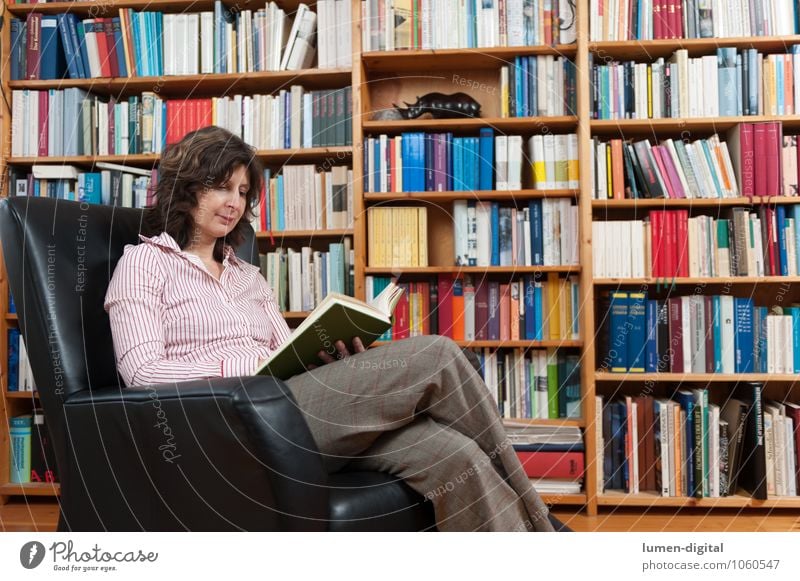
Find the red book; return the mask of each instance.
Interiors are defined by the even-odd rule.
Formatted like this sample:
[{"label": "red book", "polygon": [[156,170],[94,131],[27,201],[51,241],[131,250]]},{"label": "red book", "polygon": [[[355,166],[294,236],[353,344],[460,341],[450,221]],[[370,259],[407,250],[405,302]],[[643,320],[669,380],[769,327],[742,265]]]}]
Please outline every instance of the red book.
[{"label": "red book", "polygon": [[651,149],[659,172],[667,189],[667,197],[674,199],[678,197],[673,184],[667,171],[666,166],[662,158],[663,148],[660,146],[653,146]]},{"label": "red book", "polygon": [[663,239],[663,276],[670,278],[676,276],[678,259],[676,227],[675,215],[673,211],[663,211],[663,218],[664,222],[663,229],[664,234]]},{"label": "red book", "polygon": [[524,468],[526,475],[530,478],[577,479],[584,474],[584,452],[538,451],[530,452],[526,451],[515,451]]},{"label": "red book", "polygon": [[765,123],[754,123],[754,181],[755,185],[754,190],[756,196],[767,196],[767,170],[766,155],[767,147],[766,143],[767,139],[767,131]]},{"label": "red book", "polygon": [[676,38],[684,38],[685,34],[683,24],[683,11],[682,4],[681,0],[676,0],[675,5],[676,3]]},{"label": "red book", "polygon": [[392,340],[398,340],[408,338],[410,334],[409,317],[410,313],[409,311],[408,284],[400,284],[399,286],[403,287],[404,291],[395,308],[394,315],[394,322],[392,330]]},{"label": "red book", "polygon": [[766,173],[766,196],[776,196],[781,195],[782,175],[781,169],[782,155],[782,124],[778,122],[763,123],[766,127],[765,157]]},{"label": "red book", "polygon": [[664,276],[664,257],[665,239],[663,210],[654,210],[650,212],[651,234],[651,276],[656,278]]},{"label": "red book", "polygon": [[676,236],[676,256],[678,261],[676,267],[676,276],[685,277],[689,277],[689,252],[688,229],[688,210],[675,210]]},{"label": "red book", "polygon": [[484,280],[480,280],[475,288],[475,340],[488,340],[488,335],[489,300],[488,293],[488,283]]},{"label": "red book", "polygon": [[656,40],[665,38],[664,31],[664,27],[662,19],[662,5],[665,0],[653,0],[653,22],[654,32],[653,36]]},{"label": "red book", "polygon": [[100,66],[101,77],[105,78],[109,78],[112,76],[110,67],[109,50],[105,29],[104,19],[100,18],[96,18],[91,26],[94,33],[95,39],[97,45],[98,55]]},{"label": "red book", "polygon": [[[106,42],[108,53],[108,62],[111,76],[117,79],[120,75],[117,50],[114,29],[113,18],[102,18]],[[119,47],[121,51],[123,47]]]},{"label": "red book", "polygon": [[510,289],[509,284],[500,284],[500,303],[499,307],[500,325],[500,341],[506,341],[510,340]]},{"label": "red book", "polygon": [[177,101],[169,100],[166,103],[167,108],[166,119],[167,126],[166,127],[166,143],[171,144],[176,142],[175,133],[177,109]]},{"label": "red book", "polygon": [[669,349],[670,363],[670,372],[675,373],[683,373],[683,342],[684,340],[682,326],[682,308],[681,297],[667,299],[669,312],[669,332],[671,349]]},{"label": "red book", "polygon": [[41,14],[35,13],[29,13],[26,18],[27,35],[26,58],[26,79],[38,80],[40,76],[41,36]]},{"label": "red book", "polygon": [[38,92],[38,105],[39,133],[38,152],[38,157],[44,157],[48,156],[48,120],[49,122],[48,108],[49,94],[47,90],[42,90]]},{"label": "red book", "polygon": [[438,291],[439,297],[438,320],[438,334],[453,339],[452,331],[453,295],[453,284],[454,278],[452,274],[441,274],[438,278]]},{"label": "red book", "polygon": [[422,331],[424,335],[430,335],[430,284],[427,282],[421,282],[417,284],[421,294],[422,306]]}]

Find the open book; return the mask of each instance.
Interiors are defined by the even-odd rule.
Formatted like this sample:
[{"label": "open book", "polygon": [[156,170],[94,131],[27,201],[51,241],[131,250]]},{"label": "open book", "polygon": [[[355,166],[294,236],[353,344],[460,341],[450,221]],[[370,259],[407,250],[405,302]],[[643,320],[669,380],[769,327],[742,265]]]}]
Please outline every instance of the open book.
[{"label": "open book", "polygon": [[309,364],[321,365],[323,362],[316,356],[323,349],[335,358],[337,351],[334,343],[341,339],[352,352],[352,339],[359,336],[366,348],[391,327],[391,317],[395,307],[404,291],[392,281],[388,286],[368,304],[354,298],[337,293],[331,293],[318,305],[292,334],[263,364],[254,374],[261,375],[270,375],[284,380],[305,371]]}]

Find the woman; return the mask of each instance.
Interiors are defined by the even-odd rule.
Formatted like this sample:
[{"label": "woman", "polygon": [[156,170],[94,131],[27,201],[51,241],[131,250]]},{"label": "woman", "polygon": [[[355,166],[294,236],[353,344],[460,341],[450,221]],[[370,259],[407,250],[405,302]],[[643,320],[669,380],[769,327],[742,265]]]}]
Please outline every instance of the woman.
[{"label": "woman", "polygon": [[[236,258],[233,248],[240,244],[262,185],[262,168],[252,149],[232,134],[214,126],[192,132],[166,151],[161,160],[155,205],[146,217],[150,237],[140,236],[141,244],[127,246],[115,270],[106,296],[119,372],[128,385],[173,382],[212,377],[248,375],[291,334],[278,309],[272,291],[256,267]],[[336,342],[336,353],[320,353],[321,365],[286,381],[311,429],[328,471],[337,471],[348,463],[352,468],[385,471],[403,478],[409,485],[433,503],[439,530],[553,530],[547,509],[530,484],[508,440],[494,402],[485,384],[454,341],[439,336],[409,338],[367,352],[358,338],[353,343],[353,356],[341,340]]]}]

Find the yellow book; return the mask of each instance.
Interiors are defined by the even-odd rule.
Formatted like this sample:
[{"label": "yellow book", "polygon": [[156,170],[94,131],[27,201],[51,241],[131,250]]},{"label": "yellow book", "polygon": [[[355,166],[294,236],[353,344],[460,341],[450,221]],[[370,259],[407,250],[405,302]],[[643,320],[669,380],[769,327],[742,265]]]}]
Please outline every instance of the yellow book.
[{"label": "yellow book", "polygon": [[652,95],[653,91],[652,82],[652,69],[651,65],[647,65],[647,100],[648,114],[648,118],[652,118],[653,113],[652,102]]},{"label": "yellow book", "polygon": [[579,161],[577,155],[577,139],[575,135],[570,135],[569,138],[571,142],[572,146],[568,148],[568,179],[571,188],[576,187],[580,180],[579,171]]},{"label": "yellow book", "polygon": [[419,248],[418,265],[426,268],[428,265],[428,245],[427,230],[428,226],[427,221],[427,208],[423,207],[418,207],[418,226]]},{"label": "yellow book", "polygon": [[572,338],[572,298],[571,294],[572,288],[572,282],[568,279],[564,279],[563,284],[560,285],[560,299],[562,307],[561,311],[562,315],[561,322],[561,334],[559,338],[568,340]]},{"label": "yellow book", "polygon": [[377,262],[375,251],[376,246],[375,242],[377,238],[377,233],[375,225],[375,219],[374,208],[367,208],[367,240],[368,260],[367,262],[369,266],[375,266]]},{"label": "yellow book", "polygon": [[500,81],[501,85],[501,118],[507,118],[510,116],[509,105],[509,67],[504,65],[501,69]]},{"label": "yellow book", "polygon": [[405,218],[407,226],[409,243],[407,246],[406,265],[419,266],[419,244],[418,229],[417,208],[405,208]]},{"label": "yellow book", "polygon": [[682,456],[683,443],[682,438],[682,433],[685,428],[681,421],[681,406],[673,401],[670,405],[673,411],[673,416],[675,440],[673,465],[675,468],[676,496],[678,497],[687,495],[682,486],[683,475]]},{"label": "yellow book", "polygon": [[548,296],[549,302],[548,307],[550,312],[549,323],[549,339],[554,340],[561,339],[561,293],[560,288],[561,280],[557,273],[552,272],[548,274]]},{"label": "yellow book", "polygon": [[611,146],[607,143],[605,147],[606,153],[606,172],[607,190],[608,198],[613,198],[613,182],[612,178],[613,174],[612,167],[611,150]]}]

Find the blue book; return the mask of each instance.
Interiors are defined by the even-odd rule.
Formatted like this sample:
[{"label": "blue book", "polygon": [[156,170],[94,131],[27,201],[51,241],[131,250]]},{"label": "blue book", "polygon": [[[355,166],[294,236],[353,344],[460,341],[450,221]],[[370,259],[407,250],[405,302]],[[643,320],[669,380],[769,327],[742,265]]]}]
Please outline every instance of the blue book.
[{"label": "blue book", "polygon": [[476,191],[480,189],[480,166],[479,159],[480,141],[478,137],[470,137],[470,153],[471,159],[470,164],[472,171],[472,175],[470,189],[472,191]]},{"label": "blue book", "polygon": [[735,73],[736,81],[736,116],[744,116],[743,107],[743,64],[742,55],[738,54],[736,57],[736,69]]},{"label": "blue book", "polygon": [[658,363],[657,333],[658,329],[658,305],[656,300],[651,299],[647,301],[646,322],[646,345],[645,372],[650,373],[654,373],[658,371],[657,367]]},{"label": "blue book", "polygon": [[8,296],[8,314],[12,314],[16,313],[16,308],[13,296],[9,287]]},{"label": "blue book", "polygon": [[647,299],[645,293],[631,292],[628,296],[628,322],[627,351],[628,371],[634,373],[643,373],[645,370],[645,361],[647,333],[646,303]]},{"label": "blue book", "polygon": [[373,142],[373,153],[372,182],[370,191],[377,192],[381,192],[381,181],[380,177],[383,170],[383,159],[380,152],[380,140],[376,138]]},{"label": "blue book", "polygon": [[629,298],[627,292],[612,291],[610,295],[608,353],[606,354],[611,365],[611,371],[617,373],[625,373],[629,371],[628,356],[628,331],[627,326],[629,322]]},{"label": "blue book", "polygon": [[481,128],[480,133],[479,168],[479,190],[494,190],[494,131],[490,128]]},{"label": "blue book", "polygon": [[[61,38],[61,42],[63,47],[67,66],[67,71],[71,79],[78,79],[82,78],[78,68],[78,58],[77,46],[73,43],[69,23],[68,14],[56,14],[58,31]],[[13,27],[12,29],[12,43],[13,41]]]},{"label": "blue book", "polygon": [[529,57],[528,62],[527,81],[528,91],[528,116],[536,116],[538,109],[538,93],[535,84],[535,79],[537,79],[538,71],[538,62],[536,57]]},{"label": "blue book", "polygon": [[499,205],[496,201],[491,204],[491,231],[492,235],[491,252],[491,266],[500,266],[500,241],[499,232],[500,228],[499,211]]},{"label": "blue book", "polygon": [[753,307],[753,303],[752,299],[734,297],[734,339],[735,361],[735,373],[750,373],[754,372],[754,364],[753,360],[754,350]]},{"label": "blue book", "polygon": [[759,314],[759,318],[758,325],[753,328],[760,330],[757,338],[759,355],[759,372],[764,373],[768,373],[767,347],[768,349],[767,334],[767,318],[769,314],[769,309],[766,307],[757,307],[753,310],[757,310]]},{"label": "blue book", "polygon": [[534,340],[540,341],[544,340],[545,333],[544,324],[544,308],[543,285],[540,281],[535,282],[534,297],[534,310],[536,323]]},{"label": "blue book", "polygon": [[15,328],[8,329],[8,358],[7,362],[8,368],[8,391],[19,391],[19,351],[20,331]]},{"label": "blue book", "polygon": [[283,174],[277,175],[277,213],[278,223],[277,230],[282,232],[285,228],[285,214],[284,191],[284,178]]},{"label": "blue book", "polygon": [[776,205],[777,236],[778,240],[779,256],[780,272],[781,276],[788,276],[789,272],[787,253],[787,234],[786,211],[786,206],[782,205]]},{"label": "blue book", "polygon": [[737,114],[736,69],[736,48],[717,48],[718,72],[718,89],[719,101],[718,103],[720,116],[734,116]]},{"label": "blue book", "polygon": [[91,70],[89,64],[88,52],[85,34],[86,30],[82,21],[79,21],[75,15],[72,15],[77,37],[77,44],[83,69],[84,78],[92,78]]},{"label": "blue book", "polygon": [[102,204],[102,196],[101,173],[83,173],[84,185],[83,193],[79,192],[79,201],[95,204]]},{"label": "blue book", "polygon": [[10,454],[9,479],[11,483],[30,483],[31,447],[32,425],[32,415],[25,415],[10,418],[9,440]]},{"label": "blue book", "polygon": [[25,21],[12,17],[10,26],[11,28],[11,50],[10,59],[11,63],[10,80],[21,80],[25,77],[23,65],[26,52],[26,31],[27,27]]},{"label": "blue book", "polygon": [[45,80],[53,80],[62,78],[67,70],[67,63],[65,57],[65,50],[62,45],[61,36],[58,29],[58,19],[56,15],[44,15],[41,17],[40,44],[40,79]]},{"label": "blue book", "polygon": [[695,487],[694,470],[694,452],[695,448],[694,441],[695,434],[694,425],[694,397],[692,393],[686,390],[679,390],[675,394],[674,398],[685,413],[686,418],[685,429],[682,439],[684,446],[684,454],[682,455],[686,460],[683,468],[683,472],[686,476],[687,480],[687,487],[690,497],[694,494]]},{"label": "blue book", "polygon": [[715,295],[712,297],[713,319],[713,330],[714,352],[714,372],[718,373],[722,372],[722,328],[720,306],[720,295]]},{"label": "blue book", "polygon": [[[372,296],[369,297],[370,300],[376,298],[388,285],[390,281],[390,277],[378,277],[372,276]],[[392,329],[388,328],[381,336],[376,339],[378,341],[392,341]],[[394,326],[394,315],[392,315],[392,323]],[[323,281],[324,279],[324,272],[323,274]]]},{"label": "blue book", "polygon": [[542,204],[542,200],[530,200],[528,204],[529,210],[531,250],[532,266],[543,265],[543,237]]},{"label": "blue book", "polygon": [[124,42],[122,37],[121,22],[120,17],[112,17],[112,26],[114,34],[114,40],[117,57],[118,68],[120,77],[127,77],[128,75],[126,59],[125,60]]},{"label": "blue book", "polygon": [[524,334],[524,340],[534,340],[536,333],[535,300],[535,284],[533,275],[526,275],[523,277],[525,290],[523,299],[525,311]]},{"label": "blue book", "polygon": [[463,158],[463,138],[454,138],[452,142],[452,147],[453,171],[454,177],[452,191],[464,191],[463,172],[462,162]]},{"label": "blue book", "polygon": [[163,63],[164,59],[163,54],[163,43],[161,39],[164,39],[163,30],[163,12],[154,12],[154,16],[156,24],[156,36],[154,40],[156,44],[156,74],[161,76],[164,72],[164,68]]},{"label": "blue book", "polygon": [[344,243],[329,243],[330,265],[330,273],[329,277],[330,283],[330,287],[329,291],[344,294]]},{"label": "blue book", "polygon": [[[795,238],[794,243],[796,248],[800,249],[800,205],[796,204],[791,206],[792,212],[792,216],[794,220],[795,228]],[[800,250],[796,253],[796,262],[797,272],[800,272]]]},{"label": "blue book", "polygon": [[792,317],[792,328],[793,350],[793,365],[794,373],[800,373],[800,307],[794,306],[784,308],[784,313]]},{"label": "blue book", "polygon": [[784,77],[783,73],[784,67],[780,66],[774,67],[776,77],[775,82],[777,86],[776,94],[777,108],[777,115],[785,115],[784,98]]},{"label": "blue book", "polygon": [[758,72],[758,53],[757,49],[747,49],[748,67],[748,81],[749,115],[753,115],[757,114],[758,108],[758,99],[760,84],[760,78]]}]

